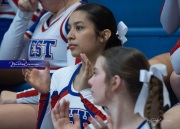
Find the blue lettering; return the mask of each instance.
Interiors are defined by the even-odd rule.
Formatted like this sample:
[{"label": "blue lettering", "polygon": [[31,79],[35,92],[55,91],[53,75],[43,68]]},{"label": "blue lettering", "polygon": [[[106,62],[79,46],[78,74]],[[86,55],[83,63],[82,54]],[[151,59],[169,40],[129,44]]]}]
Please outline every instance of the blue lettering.
[{"label": "blue lettering", "polygon": [[83,123],[86,123],[84,122],[89,123],[88,119],[90,116],[89,112],[85,111],[86,110],[74,109],[70,109],[69,112],[69,117],[71,122],[74,123],[73,118],[73,114],[78,114],[81,122],[81,128],[83,129],[84,127]]},{"label": "blue lettering", "polygon": [[41,52],[42,54],[42,45],[41,47],[42,43],[42,40],[32,40],[31,42],[30,51],[31,49],[30,53],[30,57],[41,57],[42,56]]},{"label": "blue lettering", "polygon": [[46,50],[45,54],[45,58],[51,58],[52,59],[53,58],[53,54],[51,52],[51,47],[56,45],[56,44],[55,40],[46,40],[46,42],[45,40],[43,44],[45,44],[45,52]]},{"label": "blue lettering", "polygon": [[36,40],[34,39],[30,41],[30,58],[42,58],[40,57],[44,56],[44,58],[53,59],[53,53],[51,53],[51,48],[56,46],[56,40]]}]

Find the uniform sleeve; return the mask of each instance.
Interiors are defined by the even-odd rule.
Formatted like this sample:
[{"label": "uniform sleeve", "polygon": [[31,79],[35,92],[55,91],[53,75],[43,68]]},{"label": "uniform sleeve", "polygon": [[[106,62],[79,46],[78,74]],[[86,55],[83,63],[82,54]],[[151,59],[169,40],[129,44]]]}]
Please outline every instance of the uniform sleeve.
[{"label": "uniform sleeve", "polygon": [[52,79],[51,77],[50,92],[47,94],[41,94],[39,104],[38,119],[37,125],[37,129],[43,129],[47,128],[48,129],[52,129],[54,128],[53,125],[51,117],[51,110],[54,105],[55,105],[58,100],[58,95],[56,88],[57,84],[56,86],[56,74],[53,74]]},{"label": "uniform sleeve", "polygon": [[160,21],[164,30],[168,33],[171,34],[177,31],[178,28],[179,30],[180,24],[180,12],[178,4],[178,0],[165,0],[164,6],[163,6],[160,18]]},{"label": "uniform sleeve", "polygon": [[29,20],[29,24],[28,27],[29,25],[28,29],[33,23],[34,25],[34,21],[35,23],[37,19],[42,16],[44,12],[47,12],[41,7],[43,6],[39,3],[38,2],[38,7],[36,11],[34,12],[30,21]]},{"label": "uniform sleeve", "polygon": [[32,13],[28,12],[23,12],[19,10],[18,11],[10,27],[6,33],[5,34],[2,41],[0,49],[0,60],[17,60],[20,56],[23,59],[27,59],[28,54],[27,51],[29,40],[27,37],[25,39],[24,32],[26,31],[28,24],[28,23],[32,16]]},{"label": "uniform sleeve", "polygon": [[19,103],[34,104],[38,104],[39,102],[40,95],[37,90],[34,89],[34,88],[30,88],[32,89],[25,90],[21,92],[17,92],[16,98],[17,96],[16,102]]},{"label": "uniform sleeve", "polygon": [[7,0],[9,4],[13,9],[16,13],[18,9],[18,0]]}]

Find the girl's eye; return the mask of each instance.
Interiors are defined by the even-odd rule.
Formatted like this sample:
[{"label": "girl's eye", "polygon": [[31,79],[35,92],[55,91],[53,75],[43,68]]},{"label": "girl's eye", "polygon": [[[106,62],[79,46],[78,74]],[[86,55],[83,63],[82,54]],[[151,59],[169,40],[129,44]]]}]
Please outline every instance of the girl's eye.
[{"label": "girl's eye", "polygon": [[82,30],[83,28],[84,27],[77,26],[76,29],[78,31]]}]

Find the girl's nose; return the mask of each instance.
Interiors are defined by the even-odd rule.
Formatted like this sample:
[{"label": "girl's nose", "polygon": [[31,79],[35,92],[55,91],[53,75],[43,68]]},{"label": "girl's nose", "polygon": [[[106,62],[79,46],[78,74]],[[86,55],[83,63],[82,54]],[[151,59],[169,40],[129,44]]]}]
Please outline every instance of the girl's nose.
[{"label": "girl's nose", "polygon": [[72,31],[73,30],[70,30],[67,36],[68,41],[69,40],[72,40],[74,37]]},{"label": "girl's nose", "polygon": [[91,84],[92,76],[88,81],[89,86],[92,87],[92,82]]}]

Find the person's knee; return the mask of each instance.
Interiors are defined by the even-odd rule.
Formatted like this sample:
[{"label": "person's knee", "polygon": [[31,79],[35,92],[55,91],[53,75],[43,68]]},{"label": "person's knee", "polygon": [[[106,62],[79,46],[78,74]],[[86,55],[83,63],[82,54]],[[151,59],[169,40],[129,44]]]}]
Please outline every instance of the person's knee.
[{"label": "person's knee", "polygon": [[0,95],[0,104],[12,104],[16,103],[16,92],[6,91],[2,91]]},{"label": "person's knee", "polygon": [[3,116],[1,117],[0,118],[0,128],[3,129],[35,129],[36,127],[37,118],[38,110],[38,105],[28,104],[4,104],[0,105],[0,116]]}]

